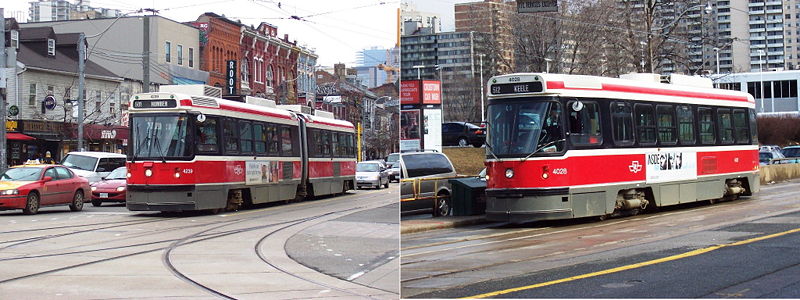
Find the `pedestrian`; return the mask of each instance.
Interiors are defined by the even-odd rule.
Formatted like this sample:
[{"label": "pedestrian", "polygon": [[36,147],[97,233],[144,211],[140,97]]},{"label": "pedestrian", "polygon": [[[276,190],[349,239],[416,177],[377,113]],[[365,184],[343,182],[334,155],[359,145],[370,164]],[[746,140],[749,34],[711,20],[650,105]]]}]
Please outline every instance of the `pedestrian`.
[{"label": "pedestrian", "polygon": [[46,151],[45,156],[42,160],[42,163],[47,164],[55,164],[55,162],[52,158],[51,156],[51,152],[50,151]]}]

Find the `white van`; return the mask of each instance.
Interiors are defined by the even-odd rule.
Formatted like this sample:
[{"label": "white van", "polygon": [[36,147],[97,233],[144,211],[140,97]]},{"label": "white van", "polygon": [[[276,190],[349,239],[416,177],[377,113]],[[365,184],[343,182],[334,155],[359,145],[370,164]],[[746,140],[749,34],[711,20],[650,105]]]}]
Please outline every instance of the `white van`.
[{"label": "white van", "polygon": [[103,152],[69,152],[60,163],[69,168],[78,175],[87,179],[90,183],[98,181],[103,177],[107,175],[116,168],[125,166],[126,160],[126,156],[122,154]]}]

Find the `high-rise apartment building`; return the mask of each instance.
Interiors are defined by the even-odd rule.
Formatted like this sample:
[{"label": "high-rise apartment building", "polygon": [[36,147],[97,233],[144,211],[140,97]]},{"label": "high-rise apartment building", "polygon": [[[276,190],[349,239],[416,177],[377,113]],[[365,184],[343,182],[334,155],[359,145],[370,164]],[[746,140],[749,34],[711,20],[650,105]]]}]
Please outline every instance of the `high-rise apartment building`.
[{"label": "high-rise apartment building", "polygon": [[400,26],[401,36],[405,35],[420,34],[431,34],[441,32],[441,18],[438,14],[426,12],[418,11],[415,6],[407,1],[401,1],[401,21]]},{"label": "high-rise apartment building", "polygon": [[454,8],[455,14],[455,32],[468,32],[473,31],[488,34],[487,44],[491,52],[485,57],[490,61],[493,68],[493,74],[502,74],[511,72],[514,67],[514,45],[512,19],[516,12],[516,6],[514,1],[504,0],[485,0],[482,2],[472,2],[455,4]]},{"label": "high-rise apartment building", "polygon": [[119,17],[123,13],[119,10],[115,9],[99,8],[91,7],[88,1],[78,1],[75,5],[66,0],[39,0],[30,2],[29,15],[29,22],[63,21],[65,20],[89,19]]}]

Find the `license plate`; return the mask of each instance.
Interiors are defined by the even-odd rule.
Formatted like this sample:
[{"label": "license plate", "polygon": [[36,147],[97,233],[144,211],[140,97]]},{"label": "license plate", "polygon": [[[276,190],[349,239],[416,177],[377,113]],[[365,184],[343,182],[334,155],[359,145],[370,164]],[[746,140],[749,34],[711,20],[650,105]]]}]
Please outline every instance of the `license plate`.
[{"label": "license plate", "polygon": [[100,197],[103,198],[108,198],[108,193],[100,193]]}]

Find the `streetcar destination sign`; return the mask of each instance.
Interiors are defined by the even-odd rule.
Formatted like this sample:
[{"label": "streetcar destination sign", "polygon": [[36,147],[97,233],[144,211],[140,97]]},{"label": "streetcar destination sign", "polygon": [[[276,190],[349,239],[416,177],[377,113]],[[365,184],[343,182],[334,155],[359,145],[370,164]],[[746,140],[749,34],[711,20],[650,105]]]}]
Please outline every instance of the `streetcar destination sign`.
[{"label": "streetcar destination sign", "polygon": [[502,94],[514,94],[521,93],[542,92],[543,90],[542,83],[537,81],[535,82],[512,83],[498,84],[492,84],[490,87],[490,92],[495,95]]},{"label": "streetcar destination sign", "polygon": [[173,99],[160,99],[158,100],[134,100],[133,107],[138,109],[151,108],[170,108],[177,107],[177,102]]}]

